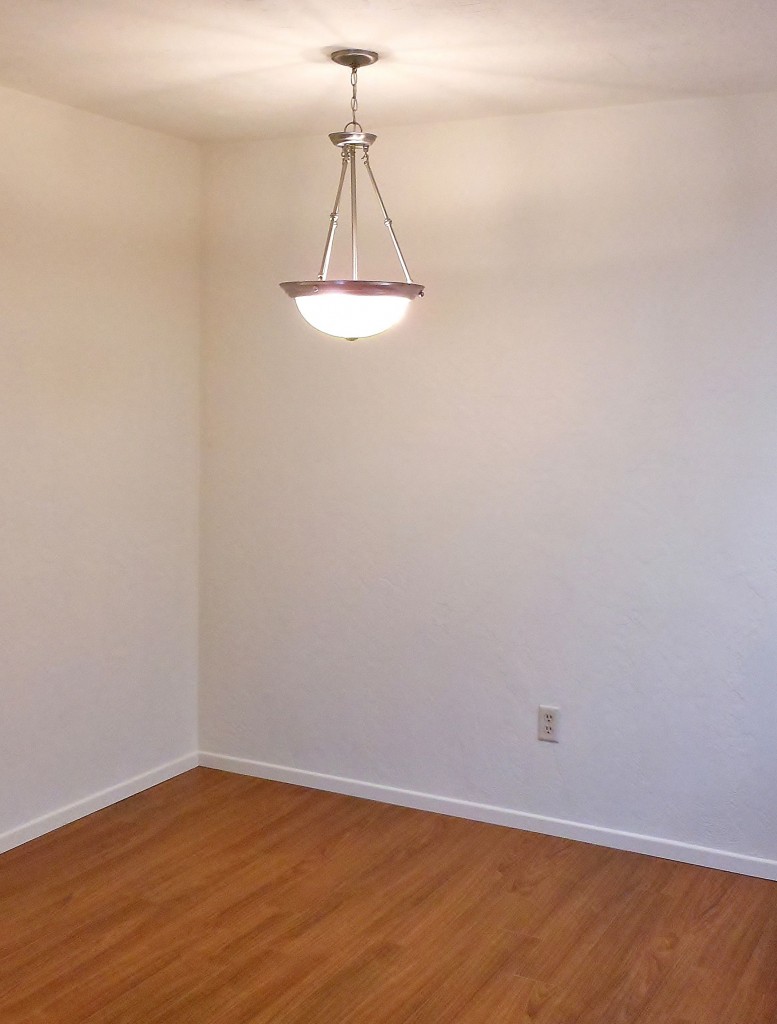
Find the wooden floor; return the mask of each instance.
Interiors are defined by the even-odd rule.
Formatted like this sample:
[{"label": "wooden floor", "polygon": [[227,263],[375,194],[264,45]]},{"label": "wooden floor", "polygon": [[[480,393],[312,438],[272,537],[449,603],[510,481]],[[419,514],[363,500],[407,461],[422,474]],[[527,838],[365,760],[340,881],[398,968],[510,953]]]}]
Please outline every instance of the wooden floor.
[{"label": "wooden floor", "polygon": [[502,1024],[777,1024],[777,884],[536,835],[199,768],[0,857],[0,1023],[5,1024],[249,1024]]}]

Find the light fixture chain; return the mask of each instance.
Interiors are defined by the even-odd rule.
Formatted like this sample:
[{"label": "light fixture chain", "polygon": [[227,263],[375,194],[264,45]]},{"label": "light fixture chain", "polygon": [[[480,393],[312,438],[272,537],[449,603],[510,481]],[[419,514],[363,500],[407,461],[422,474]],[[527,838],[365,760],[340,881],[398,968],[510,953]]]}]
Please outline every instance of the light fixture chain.
[{"label": "light fixture chain", "polygon": [[351,109],[351,115],[352,119],[351,123],[357,124],[356,116],[358,108],[357,88],[358,82],[358,69],[354,66],[351,71],[350,81],[352,88],[352,95],[350,103]]}]

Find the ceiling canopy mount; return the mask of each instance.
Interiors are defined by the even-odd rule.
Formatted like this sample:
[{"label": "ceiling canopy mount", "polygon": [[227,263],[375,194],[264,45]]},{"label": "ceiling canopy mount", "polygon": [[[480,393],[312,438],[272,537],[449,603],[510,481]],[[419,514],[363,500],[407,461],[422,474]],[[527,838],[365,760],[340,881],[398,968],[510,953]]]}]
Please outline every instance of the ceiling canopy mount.
[{"label": "ceiling canopy mount", "polygon": [[344,48],[333,51],[330,56],[332,61],[341,66],[349,67],[352,71],[367,66],[375,64],[379,59],[379,54],[374,51],[363,49]]}]

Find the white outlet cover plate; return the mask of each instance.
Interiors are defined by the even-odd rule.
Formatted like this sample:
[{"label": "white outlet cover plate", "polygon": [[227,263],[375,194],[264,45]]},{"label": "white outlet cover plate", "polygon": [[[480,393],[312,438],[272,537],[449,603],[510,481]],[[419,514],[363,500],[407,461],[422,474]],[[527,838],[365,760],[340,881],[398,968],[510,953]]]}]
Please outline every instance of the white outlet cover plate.
[{"label": "white outlet cover plate", "polygon": [[540,705],[538,709],[538,739],[542,741],[558,743],[559,741],[560,709],[556,706],[544,705]]}]

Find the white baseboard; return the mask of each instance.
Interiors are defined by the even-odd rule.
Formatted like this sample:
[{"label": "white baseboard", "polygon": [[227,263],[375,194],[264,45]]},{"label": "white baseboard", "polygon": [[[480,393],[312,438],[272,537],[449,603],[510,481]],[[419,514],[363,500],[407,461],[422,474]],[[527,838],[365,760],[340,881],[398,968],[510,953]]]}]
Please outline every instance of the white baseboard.
[{"label": "white baseboard", "polygon": [[549,817],[521,811],[294,768],[207,752],[200,752],[199,762],[201,766],[423,810],[536,832],[612,848],[777,881],[777,861],[599,826]]},{"label": "white baseboard", "polygon": [[561,819],[485,804],[247,759],[207,752],[190,754],[139,775],[0,834],[0,854],[87,815],[170,779],[199,765],[231,772],[489,823],[501,825],[721,870],[777,881],[777,860],[762,858],[609,828]]},{"label": "white baseboard", "polygon": [[194,752],[181,758],[163,765],[44,815],[15,828],[0,834],[0,854],[7,851],[85,816],[170,779],[199,765],[198,753]]}]

